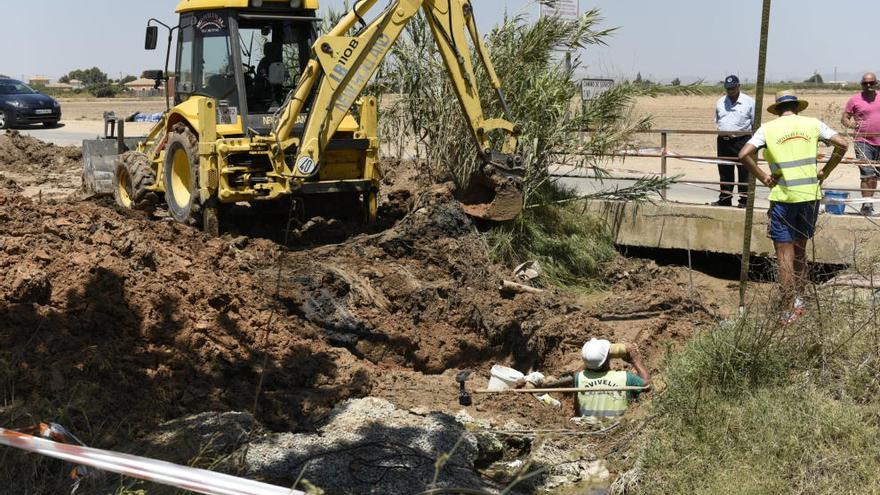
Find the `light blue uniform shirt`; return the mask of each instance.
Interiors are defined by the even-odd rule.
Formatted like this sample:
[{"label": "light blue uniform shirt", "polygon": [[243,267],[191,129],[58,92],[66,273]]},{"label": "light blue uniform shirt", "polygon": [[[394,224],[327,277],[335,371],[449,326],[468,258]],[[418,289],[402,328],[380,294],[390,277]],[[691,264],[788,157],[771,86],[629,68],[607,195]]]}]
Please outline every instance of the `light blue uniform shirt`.
[{"label": "light blue uniform shirt", "polygon": [[715,113],[716,124],[719,131],[736,132],[751,131],[753,127],[755,116],[755,103],[754,99],[741,92],[735,104],[726,95],[718,100]]}]

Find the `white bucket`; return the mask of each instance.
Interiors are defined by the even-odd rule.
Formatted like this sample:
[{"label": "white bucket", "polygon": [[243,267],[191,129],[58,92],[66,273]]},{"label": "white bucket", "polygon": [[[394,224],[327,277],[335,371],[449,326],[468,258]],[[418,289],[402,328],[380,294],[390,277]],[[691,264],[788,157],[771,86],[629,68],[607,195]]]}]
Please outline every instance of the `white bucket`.
[{"label": "white bucket", "polygon": [[524,378],[524,375],[520,372],[514,369],[498,365],[493,365],[490,372],[490,378],[487,386],[487,390],[494,391],[501,391],[513,388],[518,380]]}]

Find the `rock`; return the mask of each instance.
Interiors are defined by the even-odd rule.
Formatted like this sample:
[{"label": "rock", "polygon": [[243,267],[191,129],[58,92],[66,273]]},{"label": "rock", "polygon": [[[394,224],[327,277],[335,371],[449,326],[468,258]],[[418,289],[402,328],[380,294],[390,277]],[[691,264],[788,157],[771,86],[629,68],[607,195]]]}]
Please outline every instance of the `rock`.
[{"label": "rock", "polygon": [[250,444],[244,461],[248,477],[266,479],[288,485],[302,473],[303,478],[331,494],[396,493],[417,493],[427,488],[435,474],[435,462],[442,456],[454,451],[438,476],[438,487],[490,488],[475,471],[475,463],[479,457],[478,439],[449,415],[435,413],[423,417],[398,409],[385,399],[365,398],[347,401],[335,409],[316,433],[292,434],[288,433],[264,435]]},{"label": "rock", "polygon": [[250,435],[263,434],[263,428],[248,412],[207,412],[170,421],[162,424],[139,442],[137,450],[147,452],[147,456],[172,462],[188,464],[196,457],[217,458],[230,455],[246,443]]},{"label": "rock", "polygon": [[541,488],[545,490],[551,490],[558,487],[584,483],[599,484],[608,482],[611,476],[603,460],[596,457],[589,444],[585,442],[581,448],[572,448],[568,445],[561,445],[559,440],[549,439],[539,446],[532,454],[532,461],[535,466],[542,466],[546,468],[546,473],[541,481]]},{"label": "rock", "polygon": [[16,268],[13,274],[11,284],[7,293],[7,299],[12,302],[29,304],[30,303],[44,305],[48,303],[51,298],[52,288],[50,280],[47,274],[38,268],[27,266]]},{"label": "rock", "polygon": [[478,449],[478,457],[475,461],[476,468],[483,469],[495,462],[503,459],[505,452],[505,446],[496,435],[489,433],[476,433]]}]

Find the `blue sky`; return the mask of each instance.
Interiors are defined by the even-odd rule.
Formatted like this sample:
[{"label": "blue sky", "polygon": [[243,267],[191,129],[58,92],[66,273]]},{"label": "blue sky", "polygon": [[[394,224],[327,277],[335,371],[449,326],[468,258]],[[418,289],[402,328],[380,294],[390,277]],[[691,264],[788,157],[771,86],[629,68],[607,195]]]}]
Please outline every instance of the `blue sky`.
[{"label": "blue sky", "polygon": [[[581,11],[595,7],[601,10],[607,27],[619,26],[621,30],[609,40],[609,47],[588,48],[581,56],[585,75],[633,78],[636,73],[657,80],[704,78],[714,83],[729,73],[738,73],[744,80],[755,79],[761,0],[718,1],[696,0],[580,0]],[[7,2],[3,7],[4,41],[0,58],[0,72],[15,77],[39,74],[55,78],[73,69],[97,65],[114,77],[164,65],[163,53],[143,51],[143,30],[149,16],[171,23],[176,0],[29,0],[25,2]],[[875,29],[857,19],[880,19],[880,3],[863,0],[839,0],[832,3],[816,0],[777,0],[773,3],[768,70],[770,80],[804,79],[817,70],[828,80],[838,67],[838,79],[857,78],[863,71],[877,69]],[[484,32],[500,20],[505,11],[537,16],[539,8],[530,0],[473,0],[477,18]],[[344,0],[323,0],[322,8],[342,6]],[[379,0],[378,6],[384,6],[387,0]]]}]

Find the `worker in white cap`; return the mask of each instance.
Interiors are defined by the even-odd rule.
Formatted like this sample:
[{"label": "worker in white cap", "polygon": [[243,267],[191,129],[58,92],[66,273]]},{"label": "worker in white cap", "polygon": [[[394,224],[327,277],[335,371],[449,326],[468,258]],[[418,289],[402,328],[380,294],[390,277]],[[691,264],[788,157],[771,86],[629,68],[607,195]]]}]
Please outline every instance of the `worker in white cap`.
[{"label": "worker in white cap", "polygon": [[[626,354],[619,356],[633,365],[637,373],[626,371],[612,371],[610,366],[612,344],[607,340],[593,338],[582,346],[581,354],[584,364],[584,369],[566,378],[543,385],[547,387],[559,387],[573,384],[575,388],[594,389],[633,387],[647,387],[650,383],[650,375],[635,344],[626,344]],[[638,398],[640,391],[612,391],[608,392],[578,392],[575,402],[576,416],[591,417],[600,420],[608,418],[617,418],[626,412],[629,402]]]},{"label": "worker in white cap", "polygon": [[[601,388],[646,387],[650,381],[650,374],[643,362],[637,347],[633,344],[627,344],[625,360],[632,364],[638,374],[627,371],[612,371],[610,367],[611,359],[609,355],[611,344],[608,340],[594,338],[584,344],[581,352],[585,369],[576,374],[574,380],[574,388]],[[591,416],[599,418],[616,417],[623,415],[627,409],[629,400],[638,398],[639,391],[631,392],[588,392],[578,393],[576,404],[578,412],[581,416]]]}]

